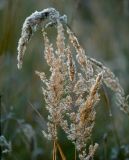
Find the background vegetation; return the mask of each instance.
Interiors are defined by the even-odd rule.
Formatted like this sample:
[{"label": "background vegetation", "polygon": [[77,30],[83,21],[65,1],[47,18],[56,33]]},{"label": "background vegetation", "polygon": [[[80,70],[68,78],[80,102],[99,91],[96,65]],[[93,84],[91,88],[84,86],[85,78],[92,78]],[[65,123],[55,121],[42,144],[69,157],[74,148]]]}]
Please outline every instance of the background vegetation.
[{"label": "background vegetation", "polygon": [[[98,0],[94,1],[86,0],[26,0],[1,0],[0,3],[0,78],[0,93],[1,131],[0,144],[3,151],[2,156],[2,160],[35,160],[46,159],[48,160],[52,158],[52,144],[44,138],[41,132],[46,126],[47,117],[47,113],[41,91],[41,85],[40,81],[34,72],[36,70],[48,72],[48,67],[44,61],[43,54],[43,50],[44,46],[43,42],[41,32],[37,32],[33,37],[27,48],[27,53],[24,58],[24,64],[22,70],[17,70],[17,43],[21,33],[22,24],[27,16],[36,10],[41,10],[50,7],[54,7],[62,13],[68,15],[68,22],[72,29],[76,34],[82,45],[86,50],[86,54],[102,62],[112,70],[120,80],[120,82],[125,90],[126,95],[129,93],[129,0]],[[98,142],[100,146],[96,154],[95,159],[104,160],[110,159],[113,160],[124,160],[129,158],[129,117],[120,111],[118,107],[114,103],[113,95],[110,90],[105,89],[105,92],[101,90],[102,100],[96,108],[97,111],[96,122],[92,138],[93,142]],[[60,143],[67,159],[74,159],[74,147],[66,138],[62,131],[60,134]],[[50,35],[52,39],[55,38],[53,30],[50,28]],[[109,116],[111,111],[113,116]],[[38,113],[39,113],[43,116],[41,117]]]}]

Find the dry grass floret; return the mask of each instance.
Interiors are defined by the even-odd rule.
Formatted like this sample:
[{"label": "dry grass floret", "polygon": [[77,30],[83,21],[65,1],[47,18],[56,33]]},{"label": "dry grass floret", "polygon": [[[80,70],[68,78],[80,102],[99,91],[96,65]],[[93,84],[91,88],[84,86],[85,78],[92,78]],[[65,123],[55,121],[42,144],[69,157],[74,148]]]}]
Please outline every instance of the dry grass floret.
[{"label": "dry grass floret", "polygon": [[[91,58],[87,57],[84,50],[79,43],[77,37],[73,33],[67,25],[66,27],[67,33],[69,37],[69,40],[66,44],[64,29],[60,19],[59,12],[53,12],[59,14],[54,14],[54,22],[53,22],[53,18],[49,21],[55,24],[56,21],[57,35],[56,43],[57,49],[53,48],[53,45],[49,41],[47,34],[43,28],[44,46],[45,44],[44,55],[45,59],[50,68],[51,75],[47,79],[44,72],[40,72],[36,71],[36,74],[39,76],[43,83],[42,89],[44,97],[46,104],[46,108],[49,113],[47,127],[48,125],[48,132],[43,131],[44,136],[48,139],[53,141],[53,159],[56,160],[56,152],[58,148],[63,160],[65,158],[58,142],[57,129],[59,126],[64,130],[69,140],[71,140],[79,154],[79,158],[82,160],[89,160],[94,157],[95,152],[99,144],[91,145],[89,147],[89,151],[86,150],[86,146],[90,138],[91,138],[92,130],[94,126],[96,113],[95,106],[98,102],[100,100],[99,95],[99,90],[101,83],[105,83],[106,86],[110,88],[115,92],[116,96],[116,100],[124,111],[128,114],[128,107],[127,100],[124,95],[124,92],[118,80],[113,73],[109,69],[99,62]],[[18,65],[21,66],[24,52],[22,51],[23,44],[20,44],[24,38],[23,33],[19,42],[18,51]],[[76,56],[74,56],[71,47],[75,48]],[[38,25],[37,21],[35,21],[35,25]],[[70,43],[73,45],[70,47]],[[42,12],[45,13],[46,10]]]}]

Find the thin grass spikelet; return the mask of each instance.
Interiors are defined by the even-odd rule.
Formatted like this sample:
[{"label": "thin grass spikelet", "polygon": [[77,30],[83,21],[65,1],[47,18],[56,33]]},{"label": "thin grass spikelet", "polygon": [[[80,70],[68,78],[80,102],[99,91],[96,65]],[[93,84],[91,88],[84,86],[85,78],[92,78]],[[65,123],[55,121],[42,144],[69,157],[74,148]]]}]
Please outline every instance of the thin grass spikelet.
[{"label": "thin grass spikelet", "polygon": [[52,46],[52,43],[51,45],[47,36],[46,32],[43,31],[44,43],[45,48],[44,51],[44,55],[48,65],[51,66],[55,65],[53,63],[55,60],[54,50]]},{"label": "thin grass spikelet", "polygon": [[57,48],[57,54],[58,54],[62,56],[64,55],[65,47],[65,41],[64,43],[65,38],[64,33],[64,29],[62,23],[61,24],[58,20],[57,29],[57,42],[56,40]]},{"label": "thin grass spikelet", "polygon": [[86,160],[88,160],[93,159],[96,151],[99,146],[96,142],[95,145],[90,145],[89,148],[89,152],[87,158],[86,156]]},{"label": "thin grass spikelet", "polygon": [[73,81],[75,77],[75,67],[73,61],[72,54],[70,50],[70,49],[69,45],[66,49],[67,57],[68,61],[67,65],[68,63],[69,77],[72,82]]},{"label": "thin grass spikelet", "polygon": [[87,122],[88,116],[89,116],[91,111],[92,111],[94,106],[99,99],[99,98],[97,93],[101,83],[102,79],[102,73],[101,73],[97,76],[95,84],[92,86],[88,97],[84,105],[80,110],[80,125],[83,125],[86,120]]},{"label": "thin grass spikelet", "polygon": [[77,60],[81,66],[86,66],[86,60],[87,60],[84,49],[81,47],[76,36],[74,34],[70,29],[71,28],[67,27],[67,32],[69,36],[69,39],[71,43],[75,49],[77,53]]}]

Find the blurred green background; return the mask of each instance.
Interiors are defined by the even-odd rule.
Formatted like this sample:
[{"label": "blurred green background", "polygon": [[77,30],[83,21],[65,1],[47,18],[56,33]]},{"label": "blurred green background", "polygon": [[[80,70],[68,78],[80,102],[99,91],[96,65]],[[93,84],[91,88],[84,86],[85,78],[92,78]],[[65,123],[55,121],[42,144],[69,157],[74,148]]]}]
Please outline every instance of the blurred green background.
[{"label": "blurred green background", "polygon": [[[17,68],[17,45],[21,32],[22,25],[26,17],[36,10],[39,11],[49,7],[53,7],[60,11],[61,15],[66,14],[68,17],[68,23],[76,34],[81,44],[86,50],[87,55],[101,61],[113,71],[119,79],[121,84],[125,90],[126,95],[129,93],[129,0],[50,0],[0,0],[0,91],[1,135],[0,140],[2,160],[47,160],[52,159],[52,143],[46,140],[43,136],[41,131],[46,128],[47,116],[48,114],[46,110],[41,90],[41,84],[39,79],[35,74],[34,70],[48,72],[48,67],[44,61],[43,56],[43,38],[40,31],[35,34],[29,44],[25,54],[23,68],[19,71]],[[120,111],[118,107],[113,103],[114,101],[113,95],[110,90],[106,89],[106,95],[101,91],[102,100],[96,108],[97,112],[96,121],[91,143],[96,142],[100,144],[95,156],[95,160],[129,160],[129,117]],[[66,138],[63,132],[59,130],[59,142],[67,159],[70,160],[74,159],[74,147]],[[51,29],[50,33],[50,37],[53,38],[53,33]],[[110,109],[107,105],[107,96],[108,98]],[[110,110],[111,110],[113,116],[110,116]],[[61,159],[59,155],[57,159]],[[41,117],[38,113],[39,113],[43,116]]]}]

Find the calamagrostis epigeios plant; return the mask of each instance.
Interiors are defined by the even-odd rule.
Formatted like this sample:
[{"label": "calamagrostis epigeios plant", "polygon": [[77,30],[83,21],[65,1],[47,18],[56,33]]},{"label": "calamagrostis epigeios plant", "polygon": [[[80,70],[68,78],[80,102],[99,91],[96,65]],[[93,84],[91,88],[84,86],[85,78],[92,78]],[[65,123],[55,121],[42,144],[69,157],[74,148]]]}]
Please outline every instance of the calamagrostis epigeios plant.
[{"label": "calamagrostis epigeios plant", "polygon": [[[44,136],[49,140],[53,141],[53,159],[56,160],[56,150],[58,149],[63,160],[65,157],[58,142],[57,129],[62,128],[66,134],[68,139],[71,140],[79,154],[79,158],[82,160],[88,160],[93,158],[95,152],[99,144],[90,145],[87,152],[86,147],[90,138],[91,138],[92,130],[94,126],[96,113],[95,106],[98,102],[100,100],[99,95],[99,89],[102,83],[105,83],[105,85],[115,92],[116,102],[125,113],[129,113],[128,109],[127,98],[125,98],[124,91],[119,83],[118,79],[114,75],[109,68],[105,67],[102,63],[99,62],[94,59],[87,57],[84,50],[79,43],[77,38],[71,30],[66,23],[66,16],[60,16],[59,12],[52,8],[48,8],[40,12],[35,12],[29,17],[25,21],[23,26],[22,31],[21,37],[18,44],[18,67],[21,68],[22,64],[23,58],[27,44],[32,34],[41,24],[45,19],[49,22],[42,28],[45,48],[44,49],[44,56],[47,63],[49,65],[51,74],[49,78],[46,78],[45,72],[40,72],[36,71],[36,74],[39,76],[43,83],[42,89],[44,97],[46,104],[46,108],[49,113],[47,127],[48,125],[48,132],[43,131]],[[48,38],[44,28],[55,25],[57,29],[56,49],[53,47]],[[65,34],[68,34],[68,43],[65,42]]]}]

